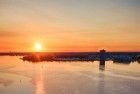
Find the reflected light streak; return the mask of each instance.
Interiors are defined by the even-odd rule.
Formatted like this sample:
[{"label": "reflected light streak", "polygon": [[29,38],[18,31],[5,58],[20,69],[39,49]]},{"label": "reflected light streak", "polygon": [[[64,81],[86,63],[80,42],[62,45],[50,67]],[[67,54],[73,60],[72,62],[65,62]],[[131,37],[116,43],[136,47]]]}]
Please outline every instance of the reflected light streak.
[{"label": "reflected light streak", "polygon": [[43,74],[43,70],[41,68],[39,75],[36,76],[34,80],[34,84],[36,89],[35,94],[45,94],[44,80]]}]

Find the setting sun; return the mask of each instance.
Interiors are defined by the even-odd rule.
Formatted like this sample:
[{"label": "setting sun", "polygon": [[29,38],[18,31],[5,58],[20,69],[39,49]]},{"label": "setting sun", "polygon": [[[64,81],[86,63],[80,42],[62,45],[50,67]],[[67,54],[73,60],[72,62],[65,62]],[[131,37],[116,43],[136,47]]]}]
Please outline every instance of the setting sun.
[{"label": "setting sun", "polygon": [[41,51],[42,50],[42,46],[41,43],[35,43],[35,47],[34,45],[36,51]]}]

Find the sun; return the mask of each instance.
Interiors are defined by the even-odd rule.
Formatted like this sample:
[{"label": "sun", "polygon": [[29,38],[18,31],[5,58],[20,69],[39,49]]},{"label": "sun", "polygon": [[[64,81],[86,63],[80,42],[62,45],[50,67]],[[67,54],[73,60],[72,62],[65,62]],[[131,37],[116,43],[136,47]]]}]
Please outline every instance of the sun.
[{"label": "sun", "polygon": [[34,46],[36,51],[41,51],[42,50],[42,46],[41,43],[35,43],[35,45]]}]

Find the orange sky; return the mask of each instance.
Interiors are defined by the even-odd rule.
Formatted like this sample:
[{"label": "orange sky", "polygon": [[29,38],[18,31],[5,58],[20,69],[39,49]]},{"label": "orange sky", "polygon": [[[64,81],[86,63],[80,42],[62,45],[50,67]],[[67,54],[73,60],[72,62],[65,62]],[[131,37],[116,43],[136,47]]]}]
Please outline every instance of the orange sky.
[{"label": "orange sky", "polygon": [[56,52],[67,51],[77,52],[82,51],[97,51],[100,49],[104,48],[110,51],[140,51],[140,21],[139,19],[140,15],[139,10],[140,12],[140,1],[136,0],[58,0],[4,0],[0,0],[0,50],[1,52],[6,51],[35,51],[34,44],[37,42],[41,43],[43,47],[42,51],[48,51],[48,52],[52,51]]}]

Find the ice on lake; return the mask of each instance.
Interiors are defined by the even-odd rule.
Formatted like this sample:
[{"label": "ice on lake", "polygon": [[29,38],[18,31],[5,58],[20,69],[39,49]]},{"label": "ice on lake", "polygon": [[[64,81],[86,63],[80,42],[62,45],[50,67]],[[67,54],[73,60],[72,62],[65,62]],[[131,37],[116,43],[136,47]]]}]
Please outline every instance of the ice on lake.
[{"label": "ice on lake", "polygon": [[114,63],[111,61],[106,61],[106,63],[105,67],[103,66],[99,66],[99,61],[89,62],[40,62],[38,63],[24,62],[20,59],[19,58],[21,57],[11,56],[1,56],[0,59],[0,94],[140,94],[140,63],[136,62],[135,62],[128,64],[124,64]]}]

